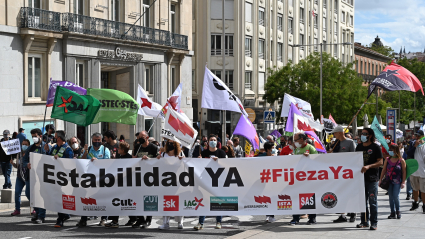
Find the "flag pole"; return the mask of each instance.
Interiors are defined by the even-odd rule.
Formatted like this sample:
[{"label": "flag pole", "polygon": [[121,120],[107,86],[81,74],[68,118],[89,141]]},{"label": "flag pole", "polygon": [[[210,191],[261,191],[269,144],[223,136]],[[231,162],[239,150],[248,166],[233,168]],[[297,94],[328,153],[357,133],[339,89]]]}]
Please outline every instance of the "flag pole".
[{"label": "flag pole", "polygon": [[[202,149],[200,149],[204,146],[200,143],[203,143],[201,142],[202,138],[202,118],[203,114],[202,111],[202,107],[201,109],[201,113],[200,122],[200,126],[199,128],[200,132],[199,136],[200,134],[200,140],[201,138],[200,142],[199,147],[200,145],[199,150],[199,156],[201,156]],[[196,143],[196,138],[195,141]]]}]

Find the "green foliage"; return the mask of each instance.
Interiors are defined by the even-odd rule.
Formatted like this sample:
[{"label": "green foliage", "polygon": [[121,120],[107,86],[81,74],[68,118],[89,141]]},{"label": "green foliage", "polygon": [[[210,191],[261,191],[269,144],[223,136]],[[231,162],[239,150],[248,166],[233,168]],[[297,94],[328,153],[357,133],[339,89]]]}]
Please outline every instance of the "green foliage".
[{"label": "green foliage", "polygon": [[391,47],[387,46],[378,46],[374,44],[371,44],[371,45],[370,49],[375,51],[384,55],[392,58],[393,57],[394,51]]},{"label": "green foliage", "polygon": [[[367,97],[367,88],[362,85],[363,80],[353,68],[353,63],[344,64],[327,53],[323,53],[323,78],[322,82],[323,86],[323,114],[326,119],[331,112],[334,119],[340,124],[348,124],[361,105]],[[280,115],[281,105],[283,101],[284,93],[300,98],[311,103],[313,114],[316,118],[319,118],[320,113],[320,53],[314,53],[309,56],[295,65],[290,62],[285,66],[279,69],[272,69],[265,85],[266,94],[262,98],[269,103],[273,103],[277,101],[279,105],[277,114]],[[363,125],[362,117],[367,112],[369,119],[370,124],[376,111],[376,105],[366,105],[360,113],[358,117],[358,124]],[[379,113],[384,116],[386,113],[386,107],[391,107],[391,104],[385,102],[379,98]],[[371,97],[368,102],[375,103],[374,97]]]}]

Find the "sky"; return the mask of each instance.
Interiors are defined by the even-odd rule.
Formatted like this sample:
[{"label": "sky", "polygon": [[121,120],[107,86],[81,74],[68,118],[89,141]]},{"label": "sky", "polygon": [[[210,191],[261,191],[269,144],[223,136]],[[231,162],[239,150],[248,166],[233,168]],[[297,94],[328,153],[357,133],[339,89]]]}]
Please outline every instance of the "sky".
[{"label": "sky", "polygon": [[405,47],[406,53],[411,52],[424,52],[425,46],[425,0],[355,0],[355,42],[359,42],[363,45],[368,45],[374,41],[378,34],[383,44],[389,46],[397,53],[400,51],[400,47]]}]

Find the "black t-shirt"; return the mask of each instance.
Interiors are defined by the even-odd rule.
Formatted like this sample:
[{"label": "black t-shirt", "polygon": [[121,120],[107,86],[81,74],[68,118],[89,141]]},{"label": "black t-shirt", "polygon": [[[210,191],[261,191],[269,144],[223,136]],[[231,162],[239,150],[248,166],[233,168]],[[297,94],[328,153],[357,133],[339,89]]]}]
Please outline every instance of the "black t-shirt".
[{"label": "black t-shirt", "polygon": [[76,150],[73,150],[74,156],[74,157],[78,159],[81,158],[84,152],[84,149],[80,147]]},{"label": "black t-shirt", "polygon": [[127,153],[128,154],[123,155],[117,154],[116,158],[119,159],[123,159],[132,158],[132,156],[131,155]]},{"label": "black t-shirt", "polygon": [[[378,159],[383,158],[381,148],[377,144],[373,143],[371,145],[367,146],[363,146],[363,142],[356,147],[356,151],[361,151],[363,152],[363,156],[364,166],[369,165],[376,163]],[[379,168],[370,168],[364,173],[365,181],[374,182],[380,181],[379,180]]]},{"label": "black t-shirt", "polygon": [[[149,143],[147,147],[143,147],[142,148],[140,144],[136,144],[134,149],[133,151],[133,155],[136,156],[136,152],[138,152],[137,155],[138,158],[142,158],[145,154],[148,158],[154,158],[158,156],[158,152],[159,150],[157,146],[151,143]],[[139,148],[140,146],[141,148],[140,147],[140,151]]]},{"label": "black t-shirt", "polygon": [[114,157],[112,157],[113,155],[112,154],[115,154],[116,158],[118,154],[119,142],[118,142],[114,145],[110,145],[107,143],[104,144],[104,147],[108,148],[110,150],[111,156],[112,159]]},{"label": "black t-shirt", "polygon": [[210,151],[208,147],[207,149],[203,150],[201,154],[202,158],[211,158],[212,156],[220,158],[226,158],[226,153],[221,149],[217,148],[217,150],[213,152]]}]

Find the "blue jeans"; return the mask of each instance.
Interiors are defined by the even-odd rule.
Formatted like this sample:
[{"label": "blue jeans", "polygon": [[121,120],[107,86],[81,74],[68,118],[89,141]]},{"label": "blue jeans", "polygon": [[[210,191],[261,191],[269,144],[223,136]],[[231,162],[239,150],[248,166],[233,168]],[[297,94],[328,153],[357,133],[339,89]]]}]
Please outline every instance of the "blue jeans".
[{"label": "blue jeans", "polygon": [[11,182],[10,177],[12,170],[12,164],[9,162],[1,162],[1,166],[2,172],[5,178],[5,182],[3,186],[3,189],[10,188],[12,187],[12,183]]},{"label": "blue jeans", "polygon": [[396,213],[394,212],[400,211],[400,203],[399,196],[401,188],[401,184],[390,184],[388,191],[389,195],[389,199],[391,211],[391,213]]},{"label": "blue jeans", "polygon": [[26,182],[19,177],[19,174],[16,178],[15,187],[15,210],[20,211],[21,197],[22,191],[25,186],[25,194],[28,199],[29,199],[30,189],[29,181],[26,181]]},{"label": "blue jeans", "polygon": [[[378,189],[378,182],[371,182],[365,181],[365,191],[366,209],[366,213],[361,213],[361,223],[365,224],[369,222],[369,219],[372,225],[377,225],[378,219],[377,221],[378,207],[377,199]],[[367,205],[369,202],[370,210],[370,215],[369,213],[369,209]]]},{"label": "blue jeans", "polygon": [[[44,219],[46,214],[46,209],[34,207],[34,209],[36,212],[38,218],[40,219]],[[30,199],[30,183],[29,181],[25,181],[25,185],[27,185],[26,188],[26,195],[29,201]]]},{"label": "blue jeans", "polygon": [[410,177],[407,178],[406,187],[406,194],[412,195],[413,189],[410,182]]},{"label": "blue jeans", "polygon": [[[202,226],[203,225],[205,220],[206,216],[199,216],[199,222]],[[222,221],[222,216],[216,216],[216,222],[221,223]]]}]

